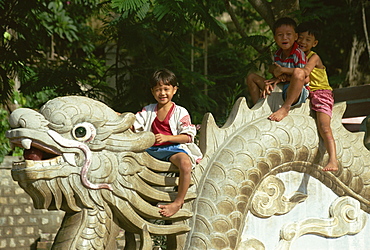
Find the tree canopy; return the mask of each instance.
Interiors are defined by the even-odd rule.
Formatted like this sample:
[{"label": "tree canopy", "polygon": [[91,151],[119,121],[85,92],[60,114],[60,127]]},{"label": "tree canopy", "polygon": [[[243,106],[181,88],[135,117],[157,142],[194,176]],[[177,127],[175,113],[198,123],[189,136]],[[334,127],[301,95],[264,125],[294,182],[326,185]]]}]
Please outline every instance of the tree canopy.
[{"label": "tree canopy", "polygon": [[[215,0],[211,1],[197,0],[74,0],[0,0],[0,30],[3,35],[0,44],[0,101],[8,112],[12,111],[15,99],[24,106],[39,108],[47,99],[63,95],[84,95],[103,101],[116,110],[136,112],[144,105],[153,101],[147,81],[156,69],[165,67],[175,72],[180,82],[180,88],[175,101],[189,110],[195,123],[200,123],[205,112],[212,112],[220,124],[225,121],[235,99],[240,96],[248,96],[244,82],[247,74],[253,70],[268,75],[265,69],[272,62],[271,53],[276,49],[270,28],[276,19],[283,16],[291,16],[299,22],[313,19],[320,22],[323,34],[316,49],[326,65],[330,83],[335,88],[369,83],[369,19],[370,1],[339,0],[331,1],[309,0]],[[22,93],[15,95],[14,90]]]}]

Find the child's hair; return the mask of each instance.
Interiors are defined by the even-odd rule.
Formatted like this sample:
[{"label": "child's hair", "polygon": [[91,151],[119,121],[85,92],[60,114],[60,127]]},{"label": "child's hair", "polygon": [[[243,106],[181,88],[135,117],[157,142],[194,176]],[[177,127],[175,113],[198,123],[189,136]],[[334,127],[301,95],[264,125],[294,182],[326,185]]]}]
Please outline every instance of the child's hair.
[{"label": "child's hair", "polygon": [[273,26],[273,30],[272,30],[274,35],[275,35],[276,29],[282,26],[283,25],[292,26],[296,31],[297,26],[296,21],[294,19],[287,17],[283,17],[281,18],[280,18],[275,22]]},{"label": "child's hair", "polygon": [[307,21],[305,22],[301,22],[303,23],[299,24],[296,30],[297,30],[297,34],[298,33],[308,32],[309,35],[313,35],[314,36],[316,40],[320,40],[319,39],[321,35],[320,29],[317,23],[312,21]]},{"label": "child's hair", "polygon": [[153,88],[159,83],[161,83],[165,85],[179,86],[177,79],[174,73],[171,71],[167,69],[161,69],[156,71],[155,71],[151,79],[150,80],[150,84],[151,88]]}]

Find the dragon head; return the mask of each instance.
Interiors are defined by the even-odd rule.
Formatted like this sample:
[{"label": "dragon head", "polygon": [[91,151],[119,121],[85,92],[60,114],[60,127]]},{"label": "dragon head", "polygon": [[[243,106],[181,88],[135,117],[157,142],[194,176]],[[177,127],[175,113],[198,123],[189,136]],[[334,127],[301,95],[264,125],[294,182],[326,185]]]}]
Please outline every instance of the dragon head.
[{"label": "dragon head", "polygon": [[[112,190],[112,183],[116,180],[118,159],[114,152],[139,152],[152,145],[155,137],[150,133],[133,133],[130,128],[136,118],[131,112],[120,115],[102,103],[85,97],[69,96],[56,98],[47,102],[38,112],[30,109],[23,108],[15,110],[11,115],[9,120],[12,130],[7,131],[6,135],[13,145],[24,148],[24,161],[13,163],[12,177],[32,196],[36,208],[58,209],[62,207],[63,199],[67,201],[69,209],[79,210],[78,202],[66,194],[73,190],[107,189]],[[68,188],[71,184],[76,188]],[[61,188],[63,181],[66,185]],[[78,195],[80,201],[84,200]]]}]

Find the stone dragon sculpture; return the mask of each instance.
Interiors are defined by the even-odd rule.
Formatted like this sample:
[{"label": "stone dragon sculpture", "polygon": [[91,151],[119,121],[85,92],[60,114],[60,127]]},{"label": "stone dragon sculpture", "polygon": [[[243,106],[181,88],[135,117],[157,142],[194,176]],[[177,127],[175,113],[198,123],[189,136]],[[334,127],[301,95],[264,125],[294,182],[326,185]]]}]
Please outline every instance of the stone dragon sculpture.
[{"label": "stone dragon sculpture", "polygon": [[125,231],[126,249],[152,249],[152,235],[167,235],[168,244],[175,244],[170,249],[237,249],[250,243],[241,242],[241,234],[246,222],[247,211],[265,218],[280,213],[274,208],[278,207],[286,213],[294,207],[292,200],[280,199],[280,205],[262,208],[272,196],[268,191],[264,193],[267,198],[258,199],[263,183],[280,173],[292,171],[306,173],[319,180],[339,196],[349,196],[359,201],[362,211],[370,213],[370,155],[363,142],[364,133],[350,133],[341,125],[341,118],[346,106],[342,103],[335,105],[332,126],[337,145],[340,170],[334,173],[320,171],[328,158],[317,132],[316,126],[307,103],[295,109],[281,122],[272,122],[267,119],[275,104],[282,101],[274,94],[249,110],[244,98],[237,101],[226,123],[221,128],[217,126],[211,114],[205,115],[201,128],[199,143],[205,157],[194,169],[192,182],[183,209],[170,218],[162,218],[156,205],[161,202],[170,202],[175,196],[174,188],[179,180],[175,175],[177,168],[169,164],[151,158],[144,150],[154,143],[154,135],[148,132],[134,133],[129,129],[135,118],[132,113],[119,114],[101,102],[79,96],[58,97],[48,102],[38,111],[23,108],[15,110],[10,117],[11,128],[6,135],[14,145],[24,148],[25,160],[13,163],[12,176],[32,198],[36,209],[65,210],[65,216],[54,241],[53,249],[115,249],[115,239],[120,228]]}]

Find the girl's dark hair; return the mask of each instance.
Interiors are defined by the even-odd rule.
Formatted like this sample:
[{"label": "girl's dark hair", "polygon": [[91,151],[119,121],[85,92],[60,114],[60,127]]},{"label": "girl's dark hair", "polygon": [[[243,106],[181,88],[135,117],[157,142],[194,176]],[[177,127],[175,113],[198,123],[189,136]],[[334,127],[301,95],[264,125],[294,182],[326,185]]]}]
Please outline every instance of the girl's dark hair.
[{"label": "girl's dark hair", "polygon": [[165,85],[179,86],[177,79],[174,73],[171,71],[167,69],[161,69],[156,71],[155,71],[153,75],[150,80],[150,84],[151,88],[155,87],[158,83],[161,83]]},{"label": "girl's dark hair", "polygon": [[281,17],[283,18],[279,18],[275,23],[274,22],[273,29],[272,29],[274,36],[276,32],[276,29],[282,26],[283,25],[292,26],[296,31],[297,26],[296,21],[293,19],[289,17]]},{"label": "girl's dark hair", "polygon": [[313,35],[317,41],[318,39],[319,41],[321,34],[321,32],[318,24],[317,23],[317,22],[312,21],[308,21],[306,22],[302,22],[302,23],[298,25],[297,29],[297,33],[309,32],[308,33],[309,35]]}]

